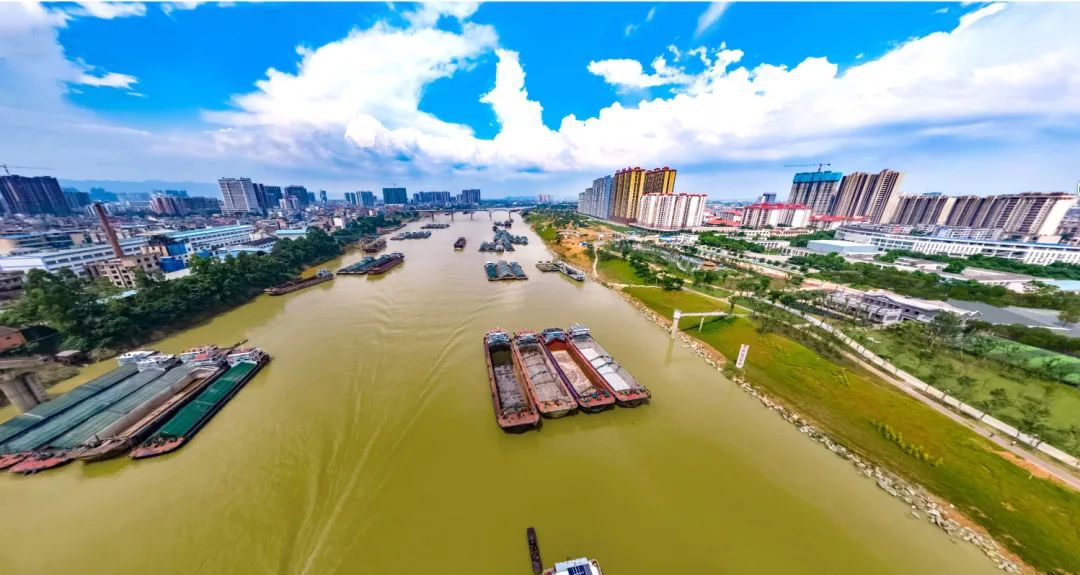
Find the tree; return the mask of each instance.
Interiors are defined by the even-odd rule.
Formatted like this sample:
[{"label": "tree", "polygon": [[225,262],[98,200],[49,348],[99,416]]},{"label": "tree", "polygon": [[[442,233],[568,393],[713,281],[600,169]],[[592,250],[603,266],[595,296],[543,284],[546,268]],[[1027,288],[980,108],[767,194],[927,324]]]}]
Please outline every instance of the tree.
[{"label": "tree", "polygon": [[956,386],[955,395],[966,403],[974,392],[976,388],[977,380],[966,375],[961,375],[955,379]]},{"label": "tree", "polygon": [[991,390],[988,398],[975,402],[974,406],[985,413],[979,418],[979,422],[988,414],[999,411],[1009,406],[1011,402],[1007,392],[1004,388],[997,387]]},{"label": "tree", "polygon": [[1045,399],[1036,398],[1023,394],[1017,407],[1020,412],[1021,416],[1018,422],[1018,426],[1019,430],[1032,436],[1037,437],[1045,433],[1046,429],[1046,422],[1050,415],[1050,410],[1045,404]]},{"label": "tree", "polygon": [[1080,304],[1070,304],[1063,308],[1058,315],[1058,319],[1062,325],[1068,326],[1080,322]]}]

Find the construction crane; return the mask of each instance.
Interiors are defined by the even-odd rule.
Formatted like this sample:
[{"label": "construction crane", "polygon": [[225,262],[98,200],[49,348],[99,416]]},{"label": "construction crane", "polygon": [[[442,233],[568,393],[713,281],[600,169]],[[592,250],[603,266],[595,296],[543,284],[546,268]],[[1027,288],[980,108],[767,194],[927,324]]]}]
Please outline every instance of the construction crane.
[{"label": "construction crane", "polygon": [[8,176],[12,175],[9,168],[22,169],[47,170],[53,169],[55,168],[45,167],[21,166],[17,166],[5,164],[0,164]]},{"label": "construction crane", "polygon": [[785,165],[782,167],[812,167],[816,165],[819,170],[816,171],[821,172],[823,167],[827,166],[831,167],[831,163],[818,163],[816,164],[803,164]]}]

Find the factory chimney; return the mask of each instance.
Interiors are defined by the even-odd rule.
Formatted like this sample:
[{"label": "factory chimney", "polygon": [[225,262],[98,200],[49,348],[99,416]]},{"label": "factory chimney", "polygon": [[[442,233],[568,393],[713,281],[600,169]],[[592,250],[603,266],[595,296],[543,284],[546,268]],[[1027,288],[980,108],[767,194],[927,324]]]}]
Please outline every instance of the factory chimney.
[{"label": "factory chimney", "polygon": [[93,208],[99,219],[115,255],[116,258],[123,258],[124,254],[114,230],[109,222],[103,206],[100,202],[94,202]]}]

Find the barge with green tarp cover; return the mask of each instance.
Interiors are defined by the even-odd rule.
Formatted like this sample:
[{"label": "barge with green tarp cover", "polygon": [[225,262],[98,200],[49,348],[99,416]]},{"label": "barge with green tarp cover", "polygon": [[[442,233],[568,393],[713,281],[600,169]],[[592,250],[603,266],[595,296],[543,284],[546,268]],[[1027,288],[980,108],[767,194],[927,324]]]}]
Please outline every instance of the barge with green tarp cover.
[{"label": "barge with green tarp cover", "polygon": [[61,436],[53,440],[43,449],[34,453],[10,469],[16,473],[34,473],[63,465],[75,459],[76,455],[89,444],[95,444],[112,437],[166,402],[189,383],[196,372],[209,369],[202,366],[185,365],[162,373],[151,382],[111,405]]},{"label": "barge with green tarp cover", "polygon": [[146,369],[135,374],[79,403],[31,430],[0,446],[0,453],[6,454],[0,459],[0,469],[12,466],[27,458],[33,452],[49,445],[52,441],[85,422],[110,406],[149,384],[162,375],[165,371],[158,369]]},{"label": "barge with green tarp cover", "polygon": [[0,425],[0,444],[7,442],[37,426],[83,401],[119,383],[137,372],[136,366],[130,364],[120,366],[50,401],[40,404]]},{"label": "barge with green tarp cover", "polygon": [[137,459],[151,457],[171,452],[185,445],[258,371],[270,358],[260,349],[256,348],[249,350],[241,350],[229,356],[230,368],[169,419],[148,439],[131,453],[131,457]]}]

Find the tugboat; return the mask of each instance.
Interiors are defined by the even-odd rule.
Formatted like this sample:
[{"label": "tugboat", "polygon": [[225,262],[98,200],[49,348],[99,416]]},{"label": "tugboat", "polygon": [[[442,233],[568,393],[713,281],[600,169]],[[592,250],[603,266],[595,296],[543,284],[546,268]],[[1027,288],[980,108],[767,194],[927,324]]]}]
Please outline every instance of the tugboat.
[{"label": "tugboat", "polygon": [[453,245],[455,250],[461,250],[465,248],[466,242],[466,237],[459,237]]},{"label": "tugboat", "polygon": [[487,366],[491,393],[497,424],[505,431],[524,431],[534,427],[539,423],[540,416],[531,403],[512,353],[510,336],[504,331],[496,329],[487,333],[484,338],[484,350]]},{"label": "tugboat", "polygon": [[598,562],[593,559],[583,557],[556,563],[553,567],[543,571],[543,575],[603,575]]}]

